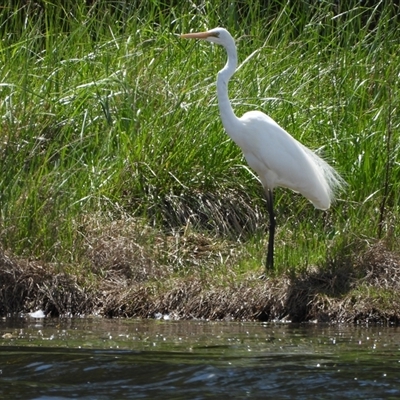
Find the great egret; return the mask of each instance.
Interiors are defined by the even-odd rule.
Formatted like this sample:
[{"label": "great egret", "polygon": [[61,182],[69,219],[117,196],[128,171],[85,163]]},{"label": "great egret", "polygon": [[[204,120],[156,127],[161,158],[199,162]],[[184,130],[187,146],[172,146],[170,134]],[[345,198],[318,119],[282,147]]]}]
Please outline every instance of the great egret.
[{"label": "great egret", "polygon": [[303,195],[318,209],[324,210],[328,209],[335,197],[335,192],[343,186],[344,182],[338,173],[331,166],[309,149],[295,139],[275,122],[272,118],[259,111],[246,112],[241,118],[236,117],[231,106],[228,95],[228,83],[237,68],[237,52],[234,40],[230,33],[224,28],[216,28],[205,32],[182,34],[182,38],[203,39],[223,46],[227,50],[228,60],[223,69],[218,72],[217,81],[217,92],[219,109],[223,125],[227,133],[231,138],[242,150],[249,165],[259,176],[265,190],[268,210],[270,219],[268,249],[266,263],[267,271],[273,269],[274,236],[276,223],[273,206],[273,189],[278,186],[288,188]]}]

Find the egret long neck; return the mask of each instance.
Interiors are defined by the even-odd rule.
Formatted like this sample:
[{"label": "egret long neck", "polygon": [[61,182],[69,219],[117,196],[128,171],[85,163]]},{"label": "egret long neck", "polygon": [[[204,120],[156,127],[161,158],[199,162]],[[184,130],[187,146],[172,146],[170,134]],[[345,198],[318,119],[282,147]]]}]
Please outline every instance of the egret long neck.
[{"label": "egret long neck", "polygon": [[237,54],[235,46],[233,42],[232,46],[225,47],[228,55],[228,60],[224,68],[218,73],[217,80],[217,90],[218,102],[221,118],[225,129],[230,136],[235,140],[235,133],[238,127],[239,121],[234,112],[231,105],[228,94],[228,83],[235,71],[237,66]]}]

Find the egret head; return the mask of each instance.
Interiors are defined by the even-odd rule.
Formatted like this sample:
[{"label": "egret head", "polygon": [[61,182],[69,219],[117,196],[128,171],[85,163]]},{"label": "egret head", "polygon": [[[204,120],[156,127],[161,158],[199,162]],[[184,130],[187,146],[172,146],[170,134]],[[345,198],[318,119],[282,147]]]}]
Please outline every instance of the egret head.
[{"label": "egret head", "polygon": [[179,37],[184,38],[190,38],[201,39],[227,47],[233,44],[234,46],[234,40],[231,35],[227,30],[223,28],[218,27],[205,32],[193,33],[184,34]]}]

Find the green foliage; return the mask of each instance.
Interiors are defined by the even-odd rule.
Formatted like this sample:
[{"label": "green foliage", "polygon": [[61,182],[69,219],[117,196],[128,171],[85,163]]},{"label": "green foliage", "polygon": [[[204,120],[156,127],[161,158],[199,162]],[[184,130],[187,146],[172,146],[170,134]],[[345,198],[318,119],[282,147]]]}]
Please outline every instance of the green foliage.
[{"label": "green foliage", "polygon": [[[306,145],[321,152],[342,174],[348,183],[348,188],[329,212],[318,212],[304,199],[285,190],[277,190],[278,223],[277,258],[283,269],[321,263],[358,240],[382,237],[393,238],[398,234],[400,165],[399,160],[399,30],[398,9],[390,2],[379,2],[377,6],[364,7],[354,0],[338,7],[337,2],[244,2],[238,1],[165,4],[156,0],[143,2],[66,2],[62,8],[47,1],[6,6],[1,9],[0,76],[0,170],[1,244],[15,253],[52,260],[79,261],[82,234],[80,228],[85,214],[102,212],[117,218],[119,210],[146,217],[151,223],[171,229],[191,221],[199,228],[243,238],[240,231],[243,226],[258,239],[264,234],[265,222],[260,184],[246,167],[240,151],[223,132],[216,101],[215,74],[225,61],[224,49],[205,43],[181,41],[177,34],[225,25],[237,39],[240,67],[230,86],[231,100],[238,115],[251,109],[264,110]],[[262,260],[264,249],[258,240],[248,244],[257,248],[255,259]]]}]

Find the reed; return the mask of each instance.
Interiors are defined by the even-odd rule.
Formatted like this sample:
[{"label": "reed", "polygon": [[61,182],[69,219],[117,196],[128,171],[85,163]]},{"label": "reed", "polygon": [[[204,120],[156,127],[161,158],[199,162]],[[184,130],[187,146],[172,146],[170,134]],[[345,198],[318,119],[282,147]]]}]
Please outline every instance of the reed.
[{"label": "reed", "polygon": [[372,7],[363,7],[356,1],[347,2],[344,9],[329,1],[289,5],[284,2],[226,2],[177,3],[167,8],[162,1],[142,2],[94,2],[91,6],[66,1],[63,8],[45,1],[1,8],[0,75],[0,157],[1,246],[18,255],[69,264],[84,264],[87,244],[86,227],[87,216],[100,214],[113,221],[127,215],[137,217],[167,233],[184,227],[213,236],[242,242],[247,256],[236,263],[240,269],[260,268],[265,252],[266,211],[260,184],[248,168],[239,150],[224,133],[218,112],[215,87],[215,75],[225,62],[224,50],[205,43],[188,43],[180,40],[177,34],[224,25],[237,39],[240,66],[230,86],[231,99],[237,115],[252,109],[263,110],[306,145],[320,152],[344,177],[349,185],[329,212],[316,211],[303,197],[281,189],[276,192],[278,226],[275,261],[281,270],[300,269],[312,264],[329,267],[338,259],[359,248],[360,242],[369,243],[383,238],[393,246],[399,233],[400,151],[399,75],[400,51],[398,7],[384,0]]}]

